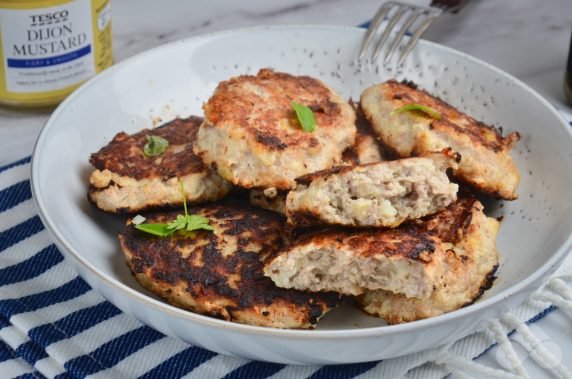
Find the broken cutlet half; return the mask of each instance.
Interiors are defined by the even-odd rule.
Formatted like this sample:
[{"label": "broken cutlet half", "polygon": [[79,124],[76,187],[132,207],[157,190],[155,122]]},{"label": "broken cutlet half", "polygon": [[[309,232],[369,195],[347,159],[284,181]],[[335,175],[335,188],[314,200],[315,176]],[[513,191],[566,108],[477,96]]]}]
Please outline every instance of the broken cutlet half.
[{"label": "broken cutlet half", "polygon": [[431,233],[415,227],[411,228],[403,226],[395,229],[346,229],[340,228],[304,235],[266,261],[264,272],[280,287],[314,291],[334,291],[349,295],[359,295],[367,290],[382,289],[410,297],[428,297],[443,275],[443,262],[446,252],[440,240]]},{"label": "broken cutlet half", "polygon": [[[402,158],[422,155],[449,147],[461,155],[462,159],[458,167],[453,171],[456,178],[468,184],[479,191],[488,195],[512,201],[517,198],[516,189],[520,179],[518,170],[509,153],[515,142],[519,140],[519,134],[514,132],[504,137],[494,127],[478,121],[425,91],[418,89],[413,83],[391,80],[368,88],[361,94],[361,105],[366,116],[382,143],[394,154]],[[417,111],[394,112],[402,107],[410,104],[417,104],[431,108],[437,112],[441,117],[435,118],[423,112]]]},{"label": "broken cutlet half", "polygon": [[481,203],[472,198],[465,198],[451,205],[444,211],[417,224],[423,229],[439,237],[448,246],[443,264],[446,267],[442,281],[437,285],[428,298],[408,298],[400,294],[384,290],[366,291],[359,299],[362,308],[365,312],[382,318],[390,324],[408,322],[435,316],[452,311],[473,303],[488,289],[492,286],[499,261],[499,256],[496,246],[499,224],[498,220],[485,216]]},{"label": "broken cutlet half", "polygon": [[450,182],[445,170],[457,167],[458,156],[449,150],[421,157],[374,163],[349,167],[340,167],[310,174],[297,179],[297,188],[289,192],[286,201],[286,214],[291,224],[298,226],[326,224],[367,227],[395,227],[407,220],[419,218],[443,209],[456,199],[458,185]]}]

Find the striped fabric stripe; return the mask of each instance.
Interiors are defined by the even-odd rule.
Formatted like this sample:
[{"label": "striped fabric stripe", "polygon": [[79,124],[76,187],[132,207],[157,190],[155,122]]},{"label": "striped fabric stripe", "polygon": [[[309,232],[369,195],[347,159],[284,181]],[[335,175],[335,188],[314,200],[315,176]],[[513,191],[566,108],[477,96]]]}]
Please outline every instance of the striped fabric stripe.
[{"label": "striped fabric stripe", "polygon": [[33,365],[39,360],[47,357],[46,352],[42,348],[30,341],[18,346],[15,352],[17,355],[23,358],[29,363]]},{"label": "striped fabric stripe", "polygon": [[103,345],[88,354],[76,358],[65,363],[64,366],[73,376],[80,378],[84,378],[89,375],[109,367],[113,366],[136,351],[162,337],[162,334],[146,326],[143,326],[114,339]]},{"label": "striped fabric stripe", "polygon": [[11,326],[10,322],[6,319],[4,317],[0,316],[0,330],[6,327]]},{"label": "striped fabric stripe", "polygon": [[283,369],[285,366],[281,364],[268,363],[262,362],[250,362],[234,370],[225,376],[224,375],[224,379],[242,379],[253,378],[251,379],[264,378],[270,376]]},{"label": "striped fabric stripe", "polygon": [[31,217],[36,214],[36,209],[34,203],[32,199],[27,199],[29,200],[24,201],[19,204],[12,207],[2,214],[3,216],[0,220],[0,233],[10,228],[14,225],[20,224]]},{"label": "striped fabric stripe", "polygon": [[[31,159],[28,157],[0,168],[0,378],[15,378],[141,378],[231,378],[235,379],[266,378],[331,378],[335,379],[400,376],[430,359],[432,352],[423,352],[406,357],[383,361],[349,365],[315,366],[294,366],[252,361],[219,355],[166,336],[123,313],[91,289],[64,260],[62,255],[52,243],[34,208],[30,189],[29,176]],[[480,355],[492,345],[489,341],[470,336],[463,340],[470,358]],[[520,319],[534,322],[554,310],[554,306],[522,310]]]},{"label": "striped fabric stripe", "polygon": [[9,169],[19,166],[25,165],[31,162],[31,156],[29,156],[16,161],[11,163],[4,166],[0,166],[0,173],[1,173]]},{"label": "striped fabric stripe", "polygon": [[35,374],[31,373],[27,373],[27,374],[20,375],[14,378],[17,379],[37,379],[37,376]]},{"label": "striped fabric stripe", "polygon": [[[131,377],[137,377],[145,375],[157,365],[157,363],[166,360],[182,351],[188,349],[189,345],[181,341],[178,342],[170,337],[163,337],[148,345],[136,351],[126,359],[122,360],[112,367],[106,370],[100,371],[96,374],[90,376],[90,379],[101,379],[122,376],[118,374],[128,371]],[[138,362],[137,366],[133,366],[131,362]],[[156,376],[159,377],[169,377],[167,376]]]},{"label": "striped fabric stripe", "polygon": [[81,278],[77,277],[76,278],[55,289],[32,295],[27,296],[17,299],[0,300],[0,311],[4,317],[9,318],[16,314],[23,312],[27,312],[40,309],[49,305],[59,303],[71,299],[80,295],[91,289]]},{"label": "striped fabric stripe", "polygon": [[107,302],[103,302],[94,306],[85,308],[70,314],[51,324],[45,324],[34,328],[27,332],[30,338],[45,347],[51,344],[76,335],[81,332],[121,313],[118,308]]},{"label": "striped fabric stripe", "polygon": [[20,182],[15,184],[1,191],[0,192],[0,212],[3,212],[8,209],[21,202],[31,198],[31,191],[29,183],[27,180]]},{"label": "striped fabric stripe", "polygon": [[35,216],[5,231],[0,233],[0,254],[6,249],[22,240],[27,238],[39,232],[44,229],[44,228],[40,220],[39,216]]},{"label": "striped fabric stripe", "polygon": [[190,347],[173,356],[161,363],[145,374],[140,376],[139,379],[166,378],[179,378],[191,372],[195,368],[217,354],[203,349],[194,347]]},{"label": "striped fabric stripe", "polygon": [[39,252],[27,260],[0,270],[0,286],[11,284],[34,278],[44,272],[48,269],[61,262],[63,258],[61,254],[54,245],[50,245]]},{"label": "striped fabric stripe", "polygon": [[0,363],[1,363],[8,360],[13,359],[17,357],[17,355],[5,342],[1,341],[0,342]]},{"label": "striped fabric stripe", "polygon": [[[187,369],[188,374],[184,375],[183,378],[188,379],[217,378],[221,378],[228,373],[236,369],[249,362],[248,359],[232,358],[222,355],[213,354],[208,356],[203,357],[204,365],[200,360],[192,367],[192,371]],[[300,367],[298,366],[289,366],[292,367]]]},{"label": "striped fabric stripe", "polygon": [[338,365],[334,365],[326,366],[320,369],[313,374],[307,379],[347,379],[352,378],[365,372],[376,366],[380,362],[370,362],[366,363],[362,363],[342,366]]}]

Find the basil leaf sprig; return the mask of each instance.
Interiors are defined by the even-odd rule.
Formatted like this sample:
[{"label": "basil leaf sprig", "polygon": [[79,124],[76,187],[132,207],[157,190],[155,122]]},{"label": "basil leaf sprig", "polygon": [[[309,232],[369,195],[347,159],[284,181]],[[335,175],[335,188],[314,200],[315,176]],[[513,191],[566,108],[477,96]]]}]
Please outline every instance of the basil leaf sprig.
[{"label": "basil leaf sprig", "polygon": [[165,152],[168,146],[169,146],[169,142],[165,139],[159,136],[147,135],[147,142],[144,146],[143,152],[146,156],[150,157],[159,155]]},{"label": "basil leaf sprig", "polygon": [[313,132],[317,126],[313,111],[309,107],[299,103],[292,101],[291,106],[294,110],[296,114],[298,120],[302,128],[306,132]]},{"label": "basil leaf sprig", "polygon": [[[187,209],[186,198],[182,182],[180,183],[184,209],[184,215],[177,215],[176,219],[168,223],[149,223],[147,224],[143,223],[135,224],[134,227],[139,230],[160,237],[166,237],[174,235],[175,232],[179,231],[186,231],[188,232],[201,229],[212,231],[215,229],[209,224],[209,219],[201,215],[189,215]],[[136,218],[141,216],[137,215]]]},{"label": "basil leaf sprig", "polygon": [[390,115],[391,116],[404,112],[411,111],[419,111],[424,113],[430,117],[435,119],[440,120],[442,116],[438,111],[428,106],[416,103],[410,103],[412,104],[407,104],[391,112]]},{"label": "basil leaf sprig", "polygon": [[170,236],[174,234],[175,230],[167,229],[167,224],[159,223],[150,223],[146,224],[144,223],[142,224],[135,225],[135,229],[160,237],[165,237]]}]

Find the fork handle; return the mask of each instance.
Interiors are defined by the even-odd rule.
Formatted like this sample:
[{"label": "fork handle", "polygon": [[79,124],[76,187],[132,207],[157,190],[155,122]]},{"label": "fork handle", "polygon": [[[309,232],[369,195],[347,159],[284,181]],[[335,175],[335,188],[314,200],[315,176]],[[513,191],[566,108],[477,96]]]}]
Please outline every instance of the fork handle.
[{"label": "fork handle", "polygon": [[440,8],[448,12],[455,13],[456,13],[461,10],[464,6],[466,4],[467,0],[431,0],[430,6]]}]

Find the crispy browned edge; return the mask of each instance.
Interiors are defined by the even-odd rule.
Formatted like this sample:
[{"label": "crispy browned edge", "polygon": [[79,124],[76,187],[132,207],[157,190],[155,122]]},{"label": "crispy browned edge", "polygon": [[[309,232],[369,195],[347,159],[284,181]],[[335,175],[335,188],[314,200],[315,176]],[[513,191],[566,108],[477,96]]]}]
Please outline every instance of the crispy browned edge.
[{"label": "crispy browned edge", "polygon": [[[210,170],[193,151],[193,146],[199,128],[203,121],[201,117],[191,116],[184,119],[178,118],[168,122],[156,128],[142,130],[131,135],[121,132],[115,135],[111,142],[90,157],[90,163],[98,170],[108,170],[119,175],[130,177],[137,180],[154,178],[164,180]],[[148,157],[144,155],[143,148],[147,142],[147,135],[159,136],[169,141],[169,146],[163,154],[155,157]],[[117,208],[114,214],[130,214],[142,211],[152,211],[161,209],[178,207],[182,205],[182,200],[171,203],[151,204],[142,209],[135,209],[127,207]],[[97,188],[90,184],[88,191],[88,201],[97,206],[93,199],[93,194],[105,190],[105,188]],[[185,145],[181,151],[174,154],[172,150],[175,145]],[[116,185],[112,180],[108,186]]]},{"label": "crispy browned edge", "polygon": [[[294,124],[298,123],[295,112],[291,105],[292,100],[302,103],[312,109],[317,122],[321,129],[334,128],[338,126],[338,119],[342,111],[340,104],[331,100],[333,93],[323,82],[308,76],[296,76],[266,68],[260,70],[256,76],[248,75],[242,75],[220,82],[213,95],[203,106],[206,121],[213,127],[224,125],[231,125],[242,130],[244,134],[252,136],[254,141],[264,149],[269,150],[283,150],[291,146],[315,147],[319,145],[318,139],[311,133],[305,132],[300,128],[298,133],[295,128],[286,132],[278,128],[278,120],[285,119]],[[245,84],[263,86],[272,98],[266,101],[273,106],[264,110],[263,114],[254,113],[256,117],[252,118],[254,106],[263,100],[257,95],[247,96],[242,93],[238,97],[237,94]],[[308,94],[313,100],[304,102],[300,94]]]},{"label": "crispy browned edge", "polygon": [[[450,205],[444,210],[434,215],[426,217],[422,219],[414,220],[408,223],[408,227],[418,228],[421,231],[435,236],[443,242],[455,244],[461,241],[469,230],[472,221],[474,206],[478,200],[473,195],[465,192],[456,202]],[[460,306],[459,309],[470,305],[474,303],[488,290],[493,286],[497,278],[498,262],[492,268],[485,276],[480,285],[478,291],[473,298]],[[467,257],[463,255],[459,255],[452,250],[448,250],[447,253],[452,255],[454,259],[448,259],[451,263],[457,266],[465,264]],[[390,324],[396,324],[404,322],[399,318],[394,319],[390,318],[385,320]],[[364,313],[369,314],[363,307],[360,307]]]},{"label": "crispy browned edge", "polygon": [[[395,80],[389,80],[385,83],[388,84],[393,92],[392,99],[402,101],[405,103],[415,103],[420,102],[438,111],[442,116],[440,120],[432,120],[429,127],[434,130],[439,130],[445,132],[450,131],[467,135],[477,145],[481,145],[497,153],[510,151],[515,143],[519,141],[521,137],[518,132],[512,132],[505,137],[502,136],[502,127],[497,128],[493,126],[477,120],[467,114],[460,111],[437,96],[431,94],[426,91],[419,88],[414,82],[406,80],[399,82]],[[475,183],[467,181],[461,177],[455,176],[456,180],[471,187],[477,192],[497,199],[512,200],[516,200],[518,197],[503,196],[500,191],[496,191],[479,186]],[[381,145],[389,157],[399,158],[400,156],[396,149],[379,139]],[[462,127],[450,121],[450,119],[460,118],[468,121],[466,127]],[[415,100],[411,93],[421,97],[421,100]],[[414,150],[413,155],[419,155]]]},{"label": "crispy browned edge", "polygon": [[[151,129],[144,129],[132,135],[121,132],[114,136],[111,142],[90,157],[90,163],[97,169],[102,171],[106,169],[116,174],[133,178],[137,180],[148,178],[158,178],[165,180],[174,177],[179,177],[190,174],[204,171],[206,168],[201,159],[193,153],[193,144],[202,121],[200,117],[192,116],[185,119],[175,119],[159,127]],[[159,136],[169,141],[169,146],[164,153],[154,157],[146,157],[143,151],[148,135]],[[177,145],[184,145],[183,150],[175,153],[172,148]]]},{"label": "crispy browned edge", "polygon": [[[301,327],[314,326],[320,317],[339,304],[341,297],[336,293],[310,293],[276,287],[271,280],[263,275],[261,259],[283,244],[284,219],[278,214],[244,205],[225,203],[203,207],[191,207],[189,213],[204,215],[224,229],[223,233],[237,238],[238,248],[231,256],[223,257],[220,247],[221,238],[210,232],[200,231],[191,239],[179,236],[174,238],[159,238],[137,231],[129,221],[119,236],[122,248],[126,255],[128,265],[139,282],[145,287],[176,306],[225,320],[242,322],[245,315],[258,320],[261,325],[273,326],[272,317],[281,318],[280,314],[273,315],[277,307],[297,317]],[[228,304],[223,306],[214,306],[209,310],[192,307],[186,299],[173,295],[173,289],[178,286],[186,287],[186,294],[196,301],[215,304],[219,301]],[[177,212],[146,214],[147,222],[164,222],[176,218]],[[195,247],[188,259],[182,259],[175,250],[195,244],[199,240],[208,241],[201,249]],[[259,253],[247,250],[252,243],[263,245],[263,249]],[[239,275],[236,289],[228,283],[229,277]],[[199,268],[192,264],[199,258],[210,263]]]},{"label": "crispy browned edge", "polygon": [[274,252],[265,260],[266,264],[279,255],[285,254],[289,251],[311,244],[318,246],[326,246],[336,242],[345,246],[357,256],[364,257],[382,256],[391,257],[400,257],[425,264],[429,264],[432,260],[432,256],[440,242],[433,232],[413,224],[407,224],[394,229],[376,228],[356,228],[336,226],[300,228],[288,228],[290,244]]},{"label": "crispy browned edge", "polygon": [[[431,120],[430,128],[441,129],[451,129],[459,133],[468,135],[475,144],[484,146],[496,152],[509,150],[520,137],[519,132],[514,132],[503,138],[500,130],[493,126],[477,120],[470,116],[460,111],[438,97],[431,94],[424,90],[418,88],[416,84],[410,81],[405,80],[401,82],[394,80],[389,80],[385,84],[389,86],[392,99],[397,100],[401,100],[407,103],[414,102],[418,96],[421,100],[421,103],[434,109],[441,114],[441,118]],[[452,119],[464,119],[468,121],[466,126],[462,127],[450,121]]]}]

